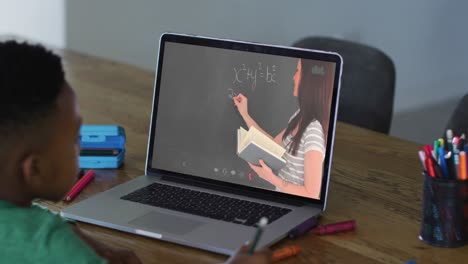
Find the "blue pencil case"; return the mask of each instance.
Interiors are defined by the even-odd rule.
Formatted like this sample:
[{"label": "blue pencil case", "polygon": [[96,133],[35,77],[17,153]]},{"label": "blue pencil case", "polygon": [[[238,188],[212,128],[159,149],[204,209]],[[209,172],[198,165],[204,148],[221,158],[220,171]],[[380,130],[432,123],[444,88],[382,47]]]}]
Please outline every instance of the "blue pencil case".
[{"label": "blue pencil case", "polygon": [[125,149],[126,137],[124,127],[113,125],[82,125],[80,132],[80,143],[81,149],[85,149],[89,151],[95,150],[110,149],[118,151],[118,155],[88,155],[79,157],[79,168],[119,168],[123,163],[125,155]]},{"label": "blue pencil case", "polygon": [[123,127],[114,125],[82,125],[80,131],[80,141],[81,147],[86,149],[91,148],[99,148],[120,149],[124,149],[126,140],[125,131]]},{"label": "blue pencil case", "polygon": [[96,169],[114,168],[118,168],[122,165],[124,160],[125,150],[122,150],[118,155],[114,157],[102,156],[80,156],[79,159],[79,168]]}]

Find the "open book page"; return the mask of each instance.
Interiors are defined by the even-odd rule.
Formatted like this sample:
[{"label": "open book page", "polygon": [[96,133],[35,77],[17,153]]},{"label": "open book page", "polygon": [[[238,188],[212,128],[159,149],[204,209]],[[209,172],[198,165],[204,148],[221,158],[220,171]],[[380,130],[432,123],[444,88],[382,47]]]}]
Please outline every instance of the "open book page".
[{"label": "open book page", "polygon": [[273,155],[281,158],[286,150],[271,139],[267,136],[254,127],[253,126],[247,131],[241,127],[238,130],[238,147],[237,152],[239,153],[246,148],[249,143],[254,143],[260,147],[262,147]]},{"label": "open book page", "polygon": [[259,166],[259,160],[261,159],[271,168],[276,171],[282,168],[286,164],[286,160],[282,158],[282,156],[286,150],[285,150],[279,145],[267,136],[262,133],[253,127],[252,127],[247,131],[241,127],[237,131],[237,137],[238,141],[237,152],[240,157],[245,160],[255,165]]},{"label": "open book page", "polygon": [[248,133],[252,133],[252,137],[250,141],[254,142],[258,145],[261,146],[269,151],[278,157],[282,157],[284,153],[286,150],[267,136],[254,127],[253,126],[249,129]]},{"label": "open book page", "polygon": [[237,149],[237,153],[240,153],[242,149],[244,149],[246,142],[247,133],[249,133],[242,127],[241,126],[238,130],[237,141],[238,142]]}]

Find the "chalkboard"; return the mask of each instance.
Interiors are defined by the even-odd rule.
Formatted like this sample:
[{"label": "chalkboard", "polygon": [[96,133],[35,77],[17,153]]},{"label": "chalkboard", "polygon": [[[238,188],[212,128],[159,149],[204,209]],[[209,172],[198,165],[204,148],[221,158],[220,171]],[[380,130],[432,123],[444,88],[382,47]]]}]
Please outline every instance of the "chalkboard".
[{"label": "chalkboard", "polygon": [[153,157],[153,166],[157,168],[258,187],[273,189],[272,185],[258,178],[244,161],[236,155],[237,139],[237,129],[241,126],[247,128],[239,113],[234,105],[232,97],[240,93],[244,94],[248,99],[249,113],[265,131],[274,137],[287,126],[288,120],[298,108],[297,99],[293,95],[293,76],[296,71],[297,58],[285,57],[174,43],[166,43],[162,68],[157,115],[156,132]]}]

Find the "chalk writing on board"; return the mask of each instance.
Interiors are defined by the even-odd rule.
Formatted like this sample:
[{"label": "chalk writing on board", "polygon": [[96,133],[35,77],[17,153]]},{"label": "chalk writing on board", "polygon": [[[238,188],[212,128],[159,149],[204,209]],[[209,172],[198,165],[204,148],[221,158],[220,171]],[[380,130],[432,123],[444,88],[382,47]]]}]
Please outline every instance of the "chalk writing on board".
[{"label": "chalk writing on board", "polygon": [[260,61],[254,66],[248,66],[245,64],[238,65],[233,68],[234,73],[234,77],[233,84],[240,84],[244,85],[249,86],[252,91],[255,91],[257,84],[257,80],[259,81],[261,80],[269,84],[276,84],[276,65],[268,65],[264,66]]},{"label": "chalk writing on board", "polygon": [[234,99],[235,96],[236,98],[237,94],[232,88],[228,88],[227,91],[228,89],[228,96],[230,99]]}]

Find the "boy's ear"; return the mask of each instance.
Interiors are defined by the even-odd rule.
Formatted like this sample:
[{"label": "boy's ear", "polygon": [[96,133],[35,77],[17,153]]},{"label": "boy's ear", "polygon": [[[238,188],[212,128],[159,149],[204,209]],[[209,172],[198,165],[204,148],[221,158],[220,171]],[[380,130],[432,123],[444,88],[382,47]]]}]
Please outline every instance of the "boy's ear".
[{"label": "boy's ear", "polygon": [[41,182],[41,172],[40,159],[37,155],[33,154],[30,154],[23,159],[20,166],[21,170],[21,174],[24,182],[31,191],[35,190],[40,186]]}]

